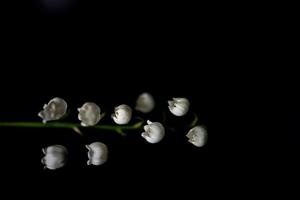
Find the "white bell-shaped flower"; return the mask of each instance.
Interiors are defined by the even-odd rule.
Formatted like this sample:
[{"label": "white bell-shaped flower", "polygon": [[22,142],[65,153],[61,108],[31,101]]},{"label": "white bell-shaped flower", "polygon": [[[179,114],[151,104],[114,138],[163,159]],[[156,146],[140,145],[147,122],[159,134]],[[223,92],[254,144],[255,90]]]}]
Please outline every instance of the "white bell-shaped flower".
[{"label": "white bell-shaped flower", "polygon": [[48,121],[57,120],[63,117],[65,114],[67,110],[67,104],[65,100],[61,98],[57,97],[49,101],[49,103],[44,105],[43,108],[43,110],[38,113],[38,116],[42,118],[44,123],[45,123]]},{"label": "white bell-shaped flower", "polygon": [[90,102],[86,102],[81,108],[78,108],[79,114],[78,113],[78,118],[81,122],[81,125],[85,127],[89,126],[93,126],[97,124],[104,116],[106,114],[101,114],[101,110],[99,106],[94,103]]},{"label": "white bell-shaped flower", "polygon": [[169,105],[168,107],[171,113],[175,115],[176,116],[182,116],[186,115],[187,111],[188,112],[190,105],[189,100],[185,98],[173,98],[173,101],[168,101],[168,105]]},{"label": "white bell-shaped flower", "polygon": [[45,165],[44,168],[47,168],[53,170],[63,167],[66,163],[67,159],[67,154],[68,154],[67,150],[64,146],[60,145],[54,145],[43,149],[42,150],[45,155],[42,159],[41,162]]},{"label": "white bell-shaped flower", "polygon": [[138,111],[142,112],[143,113],[147,113],[151,112],[154,108],[155,107],[155,103],[154,99],[152,95],[148,93],[143,93],[137,98],[136,105],[135,109]]},{"label": "white bell-shaped flower", "polygon": [[198,147],[200,147],[204,146],[207,140],[207,131],[204,127],[200,126],[197,126],[193,128],[188,132],[189,133],[185,136],[190,140],[187,141]]},{"label": "white bell-shaped flower", "polygon": [[127,105],[123,104],[115,108],[115,110],[113,114],[112,115],[112,119],[113,119],[115,123],[122,125],[129,123],[130,119],[131,121],[132,113],[132,109]]},{"label": "white bell-shaped flower", "polygon": [[141,136],[146,139],[147,142],[152,143],[157,143],[161,141],[164,138],[165,134],[165,130],[162,124],[158,122],[151,122],[149,119],[147,122],[148,125],[145,125],[144,128],[145,132],[142,133]]},{"label": "white bell-shaped flower", "polygon": [[96,142],[89,145],[86,145],[86,147],[89,151],[88,152],[88,156],[89,160],[87,162],[88,165],[101,165],[107,161],[108,155],[108,151],[107,147],[104,143],[98,142]]}]

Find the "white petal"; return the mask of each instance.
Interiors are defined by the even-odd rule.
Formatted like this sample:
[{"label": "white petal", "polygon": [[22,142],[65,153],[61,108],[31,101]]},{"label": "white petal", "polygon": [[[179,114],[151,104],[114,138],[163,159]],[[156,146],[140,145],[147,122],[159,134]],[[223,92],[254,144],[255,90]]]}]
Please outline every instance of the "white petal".
[{"label": "white petal", "polygon": [[122,105],[121,105],[115,108],[115,112],[116,113],[112,114],[112,118],[114,121],[116,123],[121,125],[129,123],[130,119],[131,121],[132,113],[132,109],[128,106],[124,104]]},{"label": "white petal", "polygon": [[102,118],[104,115],[105,114],[101,114],[101,110],[99,106],[96,104],[92,102],[87,102],[80,108],[77,110],[79,111],[78,118],[81,122],[81,125],[84,126],[93,126],[97,124]]},{"label": "white petal", "polygon": [[205,128],[201,126],[197,126],[193,128],[188,132],[189,133],[185,136],[190,140],[187,141],[194,145],[198,147],[200,147],[204,146],[207,140],[207,132]]},{"label": "white petal", "polygon": [[183,98],[173,98],[173,101],[168,101],[168,105],[169,105],[168,107],[171,113],[175,115],[176,116],[182,116],[186,115],[189,109],[190,105],[189,101],[187,100],[189,99]]},{"label": "white petal", "polygon": [[148,120],[147,122],[149,124],[144,126],[145,133],[144,131],[141,135],[147,142],[152,143],[156,143],[160,142],[163,138],[165,134],[165,130],[162,124],[158,122],[152,122]]},{"label": "white petal", "polygon": [[67,103],[62,98],[56,97],[49,101],[49,103],[44,105],[43,108],[43,110],[38,113],[38,116],[42,118],[44,123],[45,123],[48,121],[57,120],[63,117],[65,114],[67,110]]},{"label": "white petal", "polygon": [[67,154],[67,150],[64,146],[58,145],[52,145],[54,146],[50,146],[42,150],[45,155],[42,160],[41,162],[45,165],[45,169],[46,168],[53,170],[63,167],[66,163],[67,158],[66,157],[68,153]]},{"label": "white petal", "polygon": [[148,93],[145,93],[141,94],[138,98],[136,102],[136,107],[134,108],[138,111],[145,113],[149,113],[150,112],[154,109],[155,105],[155,103],[154,99],[152,95]]},{"label": "white petal", "polygon": [[88,155],[89,160],[87,162],[88,165],[100,165],[104,164],[107,160],[108,156],[108,151],[107,147],[104,143],[98,142],[96,142],[89,145],[86,145],[87,149],[89,150]]}]

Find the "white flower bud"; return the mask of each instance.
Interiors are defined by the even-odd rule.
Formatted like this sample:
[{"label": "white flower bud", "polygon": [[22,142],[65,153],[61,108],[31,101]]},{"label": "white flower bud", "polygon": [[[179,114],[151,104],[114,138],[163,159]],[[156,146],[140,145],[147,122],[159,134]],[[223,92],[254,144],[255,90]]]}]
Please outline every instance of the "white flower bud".
[{"label": "white flower bud", "polygon": [[63,167],[66,163],[67,159],[67,154],[68,154],[67,150],[64,146],[60,145],[54,145],[43,149],[42,150],[45,155],[42,159],[41,162],[46,166],[43,168],[47,168],[53,170]]},{"label": "white flower bud", "polygon": [[184,98],[173,98],[173,101],[168,101],[168,105],[169,105],[168,107],[171,113],[175,115],[176,116],[183,116],[188,112],[190,104],[188,99]]},{"label": "white flower bud", "polygon": [[114,122],[121,125],[126,124],[131,120],[132,114],[132,110],[128,105],[122,104],[124,105],[121,105],[115,108],[115,111],[113,115],[112,113],[112,117],[114,121]]},{"label": "white flower bud", "polygon": [[79,114],[78,113],[78,118],[81,122],[81,125],[86,127],[89,126],[93,126],[97,124],[104,116],[106,114],[101,114],[101,110],[99,106],[94,103],[90,102],[86,102],[81,108],[78,108]]},{"label": "white flower bud", "polygon": [[207,140],[207,132],[205,128],[201,126],[197,126],[193,128],[188,132],[189,133],[185,136],[190,140],[187,141],[198,147],[200,147],[204,146]]},{"label": "white flower bud", "polygon": [[108,155],[108,150],[106,145],[100,142],[96,142],[89,145],[86,145],[86,148],[89,150],[88,155],[89,160],[87,162],[88,165],[101,165],[107,161]]},{"label": "white flower bud", "polygon": [[151,122],[149,119],[147,122],[148,125],[145,125],[144,128],[145,132],[142,133],[141,136],[146,139],[147,142],[152,143],[157,143],[161,141],[165,135],[165,130],[162,124],[158,122]]},{"label": "white flower bud", "polygon": [[67,110],[67,104],[65,100],[61,98],[56,97],[49,101],[49,103],[44,105],[43,109],[42,111],[38,113],[38,116],[42,118],[44,123],[45,123],[48,121],[57,120],[63,117],[65,114]]},{"label": "white flower bud", "polygon": [[142,94],[138,97],[138,98],[136,102],[136,106],[135,108],[136,110],[141,112],[143,113],[147,113],[151,112],[154,108],[155,107],[155,103],[154,99],[152,95],[148,93],[144,93]]}]

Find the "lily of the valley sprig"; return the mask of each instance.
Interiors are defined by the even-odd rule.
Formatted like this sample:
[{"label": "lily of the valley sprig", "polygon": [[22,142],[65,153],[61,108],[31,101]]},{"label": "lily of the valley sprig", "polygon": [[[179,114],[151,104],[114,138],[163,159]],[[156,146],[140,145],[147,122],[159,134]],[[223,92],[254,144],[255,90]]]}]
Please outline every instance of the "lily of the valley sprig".
[{"label": "lily of the valley sprig", "polygon": [[[112,109],[111,120],[114,121],[110,124],[103,124],[102,120],[105,116],[101,109],[103,105],[99,106],[96,102],[89,102],[83,103],[81,107],[77,109],[78,113],[78,121],[74,123],[72,122],[66,122],[58,121],[65,117],[68,109],[68,104],[63,98],[55,97],[48,102],[38,114],[39,117],[42,118],[42,122],[0,122],[0,127],[56,128],[67,129],[71,129],[78,133],[83,134],[83,130],[88,129],[94,129],[99,131],[103,130],[112,131],[125,136],[125,132],[132,130],[141,130],[141,139],[151,144],[155,144],[160,142],[164,139],[166,134],[172,134],[165,130],[165,125],[158,121],[153,122],[148,119],[133,116],[134,113],[132,109],[129,105],[123,104],[119,105]],[[42,159],[42,163],[45,169],[55,170],[64,167],[67,162],[68,151],[67,148],[61,145],[56,144],[42,149],[44,156]],[[86,144],[87,151],[87,165],[93,165],[98,166],[106,163],[108,157],[109,147],[105,144],[99,141],[97,141],[91,144]],[[193,121],[190,125],[190,130],[187,130],[186,134],[187,142],[197,147],[203,147],[207,141],[207,130],[205,127],[198,124],[198,118],[196,114]],[[190,101],[186,98],[176,97],[166,102],[166,106],[174,118],[184,116],[190,111]],[[145,116],[155,109],[155,101],[152,95],[148,93],[142,93],[137,97],[135,109],[138,112],[144,113]],[[142,132],[142,127],[145,131]]]}]

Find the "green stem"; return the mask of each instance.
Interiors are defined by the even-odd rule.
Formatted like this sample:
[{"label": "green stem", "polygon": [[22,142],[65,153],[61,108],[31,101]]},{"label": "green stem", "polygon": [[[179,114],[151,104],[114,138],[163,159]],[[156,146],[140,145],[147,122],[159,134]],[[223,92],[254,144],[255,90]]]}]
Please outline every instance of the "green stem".
[{"label": "green stem", "polygon": [[197,125],[195,124],[197,124],[199,119],[196,113],[194,113],[194,118],[190,125],[190,129],[191,128],[195,126]]},{"label": "green stem", "polygon": [[124,130],[135,130],[141,128],[144,122],[144,120],[136,123],[132,125],[121,126],[119,125],[99,125],[88,127],[83,127],[79,124],[78,123],[58,122],[49,122],[45,124],[41,122],[0,122],[0,127],[10,127],[29,128],[60,128],[71,129],[76,130],[75,131],[80,129],[78,128],[92,128],[101,130],[105,130],[114,131],[122,135],[124,135]]}]

